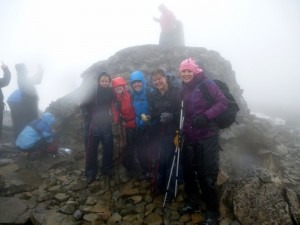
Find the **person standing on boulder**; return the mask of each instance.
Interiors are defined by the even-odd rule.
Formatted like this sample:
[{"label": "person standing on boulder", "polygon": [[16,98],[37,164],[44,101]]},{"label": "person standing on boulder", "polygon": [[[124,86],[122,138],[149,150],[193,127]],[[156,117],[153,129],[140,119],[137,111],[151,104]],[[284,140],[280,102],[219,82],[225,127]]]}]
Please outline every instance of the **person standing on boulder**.
[{"label": "person standing on boulder", "polygon": [[85,127],[85,145],[86,149],[85,156],[85,175],[87,178],[88,183],[92,183],[96,178],[98,170],[98,150],[100,141],[102,142],[103,152],[102,162],[102,166],[101,170],[103,175],[107,176],[111,175],[113,156],[113,144],[112,121],[111,108],[114,98],[112,90],[110,86],[111,78],[106,72],[102,72],[98,77],[96,86],[91,93],[87,92],[87,96],[85,96],[80,105],[84,119]]},{"label": "person standing on boulder", "polygon": [[5,107],[4,102],[3,103],[4,98],[2,90],[2,88],[8,86],[10,82],[11,78],[11,74],[9,69],[7,65],[6,65],[2,62],[1,68],[2,68],[4,75],[3,73],[3,78],[0,78],[0,140],[2,135],[3,119],[3,115]]},{"label": "person standing on boulder", "polygon": [[168,9],[164,4],[160,4],[158,8],[161,13],[161,17],[159,18],[154,17],[153,20],[160,23],[161,31],[159,41],[159,45],[161,46],[168,47],[172,47],[176,44],[175,41],[176,22],[176,18],[173,12]]},{"label": "person standing on boulder", "polygon": [[[219,203],[217,193],[216,183],[219,170],[219,151],[220,147],[219,140],[219,128],[211,121],[227,109],[228,104],[227,100],[216,84],[205,76],[202,70],[193,59],[189,58],[181,62],[179,69],[182,81],[182,92],[184,116],[183,130],[184,142],[182,152],[183,174],[185,188],[185,192],[187,197],[185,205],[179,210],[181,214],[188,213],[192,213],[200,210],[200,204],[202,200],[206,205],[206,216],[203,225],[217,225],[219,216]],[[205,85],[214,101],[212,105],[208,103],[200,88],[200,84]],[[198,186],[201,190],[201,196]]]}]

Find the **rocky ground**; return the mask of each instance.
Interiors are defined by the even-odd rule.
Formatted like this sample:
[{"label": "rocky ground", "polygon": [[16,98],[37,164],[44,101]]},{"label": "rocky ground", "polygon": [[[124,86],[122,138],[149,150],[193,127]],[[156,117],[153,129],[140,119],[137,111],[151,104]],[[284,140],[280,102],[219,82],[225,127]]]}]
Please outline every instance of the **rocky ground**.
[{"label": "rocky ground", "polygon": [[[148,180],[142,180],[128,177],[122,165],[115,161],[114,174],[110,177],[105,177],[100,174],[95,182],[88,184],[84,175],[84,153],[76,133],[69,139],[70,146],[64,145],[70,149],[61,148],[56,155],[45,155],[33,161],[28,160],[26,156],[18,151],[13,145],[11,126],[5,125],[0,147],[0,224],[67,224],[89,224],[110,225],[114,224],[163,225],[173,224],[184,225],[201,224],[203,214],[199,213],[180,215],[177,210],[184,204],[184,195],[182,183],[179,185],[177,198],[163,207],[163,195],[154,196],[151,190],[152,186]],[[246,121],[234,126],[222,135],[221,166],[222,170],[218,178],[218,185],[220,192],[221,209],[222,219],[219,225],[233,225],[268,224],[292,225],[299,224],[300,218],[299,198],[300,194],[300,173],[300,155],[299,136],[294,136],[285,126],[272,126],[269,122],[262,119],[252,118],[250,124]]]},{"label": "rocky ground", "polygon": [[88,184],[84,176],[84,156],[83,151],[71,152],[67,152],[62,149],[55,155],[45,155],[33,161],[28,160],[25,154],[20,153],[14,146],[12,142],[12,135],[10,127],[5,127],[5,131],[1,141],[0,154],[0,224],[74,224],[131,224],[158,224],[199,224],[203,219],[203,215],[200,213],[181,215],[176,210],[184,204],[183,187],[179,184],[179,193],[175,201],[167,203],[163,209],[163,195],[154,196],[150,189],[153,187],[147,179],[143,180],[136,178],[128,178],[124,169],[119,163],[115,163],[114,175],[110,177],[105,177],[100,174],[95,182]]}]

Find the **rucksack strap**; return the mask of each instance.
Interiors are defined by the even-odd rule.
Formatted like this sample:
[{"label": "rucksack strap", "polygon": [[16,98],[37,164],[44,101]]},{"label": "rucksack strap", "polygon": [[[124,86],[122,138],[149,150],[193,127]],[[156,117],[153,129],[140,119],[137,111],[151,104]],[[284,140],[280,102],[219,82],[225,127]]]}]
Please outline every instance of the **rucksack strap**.
[{"label": "rucksack strap", "polygon": [[[209,104],[210,106],[213,105],[214,101],[215,102],[213,98],[209,92],[205,81],[202,81],[199,85],[198,83],[198,87],[201,92],[203,95],[205,99]],[[212,80],[211,82],[213,82]]]}]

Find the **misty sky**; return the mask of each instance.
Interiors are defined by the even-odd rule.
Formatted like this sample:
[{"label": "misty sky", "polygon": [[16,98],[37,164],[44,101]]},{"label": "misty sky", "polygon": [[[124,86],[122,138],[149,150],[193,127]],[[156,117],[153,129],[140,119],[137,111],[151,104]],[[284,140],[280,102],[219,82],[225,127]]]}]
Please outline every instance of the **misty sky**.
[{"label": "misty sky", "polygon": [[40,98],[40,108],[45,109],[50,102],[78,87],[81,81],[80,73],[96,61],[105,60],[120,50],[132,46],[148,44],[157,44],[160,30],[159,26],[152,18],[160,15],[157,6],[161,3],[165,3],[184,24],[186,45],[201,47],[217,51],[226,59],[230,61],[235,72],[238,83],[244,91],[244,97],[253,111],[264,105],[286,108],[290,111],[300,110],[300,93],[299,89],[300,69],[300,0],[168,0],[164,1],[150,0],[111,0],[107,1],[93,0],[0,0],[0,60],[7,64],[12,71],[13,79],[9,87],[3,88],[5,99],[16,87],[16,75],[14,67],[15,63],[23,62],[27,64],[31,73],[35,72],[37,64],[41,64],[45,70],[43,82],[38,87]]}]

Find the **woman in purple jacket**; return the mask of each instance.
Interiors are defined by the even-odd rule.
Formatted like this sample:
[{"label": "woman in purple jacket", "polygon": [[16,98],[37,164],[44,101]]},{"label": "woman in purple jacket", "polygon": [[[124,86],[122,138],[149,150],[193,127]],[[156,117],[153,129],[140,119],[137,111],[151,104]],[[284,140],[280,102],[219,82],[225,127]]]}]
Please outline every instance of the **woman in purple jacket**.
[{"label": "woman in purple jacket", "polygon": [[[183,174],[185,185],[185,191],[187,198],[186,204],[180,210],[181,214],[200,211],[200,202],[203,201],[206,205],[206,218],[203,225],[216,225],[219,217],[219,204],[216,186],[217,177],[219,170],[219,129],[212,120],[226,110],[228,104],[227,100],[216,84],[205,76],[202,69],[197,65],[193,59],[190,58],[185,60],[181,63],[179,68],[182,81],[182,92],[184,116],[183,132],[184,136],[184,144],[182,152]],[[213,104],[208,103],[200,88],[205,85],[209,93],[214,100]],[[200,197],[200,192],[199,186],[202,194]]]}]

